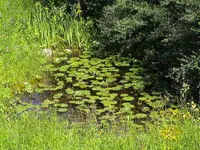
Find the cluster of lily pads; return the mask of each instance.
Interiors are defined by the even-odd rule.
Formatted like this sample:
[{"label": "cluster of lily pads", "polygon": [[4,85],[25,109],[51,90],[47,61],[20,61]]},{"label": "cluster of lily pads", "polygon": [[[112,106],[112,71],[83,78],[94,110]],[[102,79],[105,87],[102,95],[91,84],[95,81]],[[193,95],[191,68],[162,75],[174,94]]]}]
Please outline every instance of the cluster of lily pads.
[{"label": "cluster of lily pads", "polygon": [[149,94],[145,92],[145,86],[151,83],[147,80],[146,80],[143,69],[138,61],[134,59],[127,59],[114,56],[104,59],[97,58],[91,57],[89,53],[85,52],[79,56],[75,57],[71,56],[71,54],[62,52],[58,55],[48,67],[48,71],[49,71],[53,79],[53,83],[49,85],[45,84],[40,86],[37,90],[37,92],[46,92],[51,96],[42,103],[43,107],[48,107],[52,105],[57,108],[58,112],[63,113],[67,112],[69,107],[72,106],[80,111],[87,113],[94,113],[99,119],[104,120],[115,120],[118,118],[127,118],[133,120],[139,120],[149,118],[150,110],[157,109],[164,106],[159,96],[161,93],[155,92]]}]

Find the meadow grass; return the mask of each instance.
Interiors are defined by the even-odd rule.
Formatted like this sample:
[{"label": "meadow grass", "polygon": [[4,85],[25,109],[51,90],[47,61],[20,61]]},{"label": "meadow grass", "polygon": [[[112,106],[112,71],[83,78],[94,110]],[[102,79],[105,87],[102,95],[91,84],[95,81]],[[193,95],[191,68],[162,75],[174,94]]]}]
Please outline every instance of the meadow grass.
[{"label": "meadow grass", "polygon": [[[175,123],[156,125],[147,130],[137,130],[132,122],[128,127],[128,130],[119,127],[111,129],[100,129],[98,124],[91,123],[78,124],[70,124],[67,120],[59,118],[55,115],[50,115],[49,113],[27,112],[27,114],[19,115],[13,114],[9,116],[1,112],[4,106],[0,104],[0,150],[75,150],[103,150],[107,149],[122,150],[172,150],[176,149],[189,150],[198,150],[200,146],[199,142],[200,138],[200,124],[199,120],[193,118],[177,119]],[[24,88],[24,84],[38,77],[42,72],[42,65],[46,61],[41,54],[41,48],[48,47],[59,37],[63,42],[69,46],[83,47],[87,41],[87,36],[82,28],[83,20],[79,20],[64,14],[65,8],[58,9],[54,7],[51,8],[51,11],[39,4],[35,5],[29,0],[1,0],[0,3],[0,101],[7,99],[11,103],[11,97]],[[166,120],[169,118],[162,118]]]},{"label": "meadow grass", "polygon": [[6,0],[4,1],[0,1],[0,100],[8,99],[12,97],[16,93],[21,90],[20,88],[23,83],[28,81],[34,78],[39,75],[40,75],[42,68],[41,64],[43,64],[45,60],[41,54],[41,50],[37,42],[34,42],[30,33],[28,30],[28,22],[30,19],[31,11],[30,11],[33,4],[28,0],[23,1],[21,0],[17,1],[13,0]]},{"label": "meadow grass", "polygon": [[66,13],[66,8],[64,7],[58,8],[53,5],[49,8],[43,6],[39,3],[35,3],[29,0],[5,0],[0,2],[0,101],[11,99],[15,94],[23,93],[24,89],[26,88],[26,84],[30,85],[30,81],[33,86],[36,84],[36,80],[44,73],[43,67],[42,65],[46,63],[47,60],[42,53],[42,49],[47,48],[59,47],[61,51],[69,47],[83,47],[87,45],[88,35],[84,31],[85,22],[80,18],[78,20],[77,16],[70,16],[70,14]]},{"label": "meadow grass", "polygon": [[199,143],[200,135],[200,122],[196,120],[190,119],[186,119],[178,123],[177,129],[181,132],[173,138],[168,135],[174,133],[166,133],[164,137],[161,133],[164,132],[159,126],[155,126],[149,130],[136,130],[136,128],[129,126],[129,130],[112,129],[106,130],[102,129],[100,133],[98,125],[92,124],[83,125],[75,124],[70,124],[65,120],[57,118],[55,115],[50,116],[50,115],[45,113],[41,115],[36,115],[36,113],[31,113],[18,117],[11,117],[10,119],[3,117],[5,115],[1,115],[0,134],[0,149],[3,150],[11,149],[14,150],[24,150],[22,149],[31,150],[75,150],[119,150],[176,150],[198,150],[200,145]]}]

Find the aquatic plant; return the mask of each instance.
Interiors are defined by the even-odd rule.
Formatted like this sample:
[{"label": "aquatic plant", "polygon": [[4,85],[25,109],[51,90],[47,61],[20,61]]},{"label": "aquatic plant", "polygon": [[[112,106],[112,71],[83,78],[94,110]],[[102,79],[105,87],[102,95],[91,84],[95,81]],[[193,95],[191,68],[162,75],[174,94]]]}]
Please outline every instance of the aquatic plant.
[{"label": "aquatic plant", "polygon": [[[80,56],[76,57],[70,57],[71,54],[63,53],[59,53],[52,64],[48,66],[48,70],[50,74],[54,80],[54,85],[48,86],[44,85],[39,87],[36,91],[45,92],[50,92],[51,96],[48,98],[51,99],[50,103],[48,99],[49,105],[53,105],[58,108],[58,112],[68,112],[67,108],[73,106],[78,110],[86,113],[90,112],[94,113],[97,119],[104,120],[117,120],[115,119],[140,121],[150,118],[150,110],[156,110],[164,106],[164,102],[162,102],[159,92],[155,92],[149,93],[145,92],[145,86],[150,84],[145,75],[145,71],[137,60],[133,59],[121,58],[114,56],[103,59],[91,57],[89,52],[85,51]],[[64,107],[60,106],[64,105]]]}]

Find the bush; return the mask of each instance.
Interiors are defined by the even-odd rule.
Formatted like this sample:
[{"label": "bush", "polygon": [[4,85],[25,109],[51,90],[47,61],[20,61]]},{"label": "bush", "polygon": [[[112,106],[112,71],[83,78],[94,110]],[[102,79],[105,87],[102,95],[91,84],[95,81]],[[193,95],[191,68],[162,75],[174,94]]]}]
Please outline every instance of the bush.
[{"label": "bush", "polygon": [[[175,67],[177,69],[181,67],[183,62],[187,66],[187,62],[193,58],[191,57],[199,55],[199,29],[199,21],[200,5],[196,0],[191,1],[187,0],[182,2],[175,0],[148,1],[146,0],[140,1],[134,0],[136,1],[123,0],[125,1],[119,1],[113,5],[105,8],[102,16],[97,23],[98,29],[97,39],[94,43],[98,50],[95,52],[100,55],[104,54],[105,55],[118,54],[126,56],[132,56],[143,61],[147,64],[146,66],[149,70],[158,75],[157,80],[166,79],[166,75],[171,74]],[[197,88],[197,84],[199,80],[198,76],[199,70],[191,71],[191,69],[186,69],[189,71],[185,77],[177,80],[178,82],[173,82],[173,87],[179,92],[182,87],[183,82],[179,81],[182,80],[191,86]],[[176,80],[177,76],[183,76],[183,72],[177,72],[176,70]],[[193,94],[197,97],[196,90],[193,89]],[[197,68],[200,66],[199,63],[194,63]],[[168,76],[174,81],[174,75]],[[190,81],[191,77],[195,83]]]}]

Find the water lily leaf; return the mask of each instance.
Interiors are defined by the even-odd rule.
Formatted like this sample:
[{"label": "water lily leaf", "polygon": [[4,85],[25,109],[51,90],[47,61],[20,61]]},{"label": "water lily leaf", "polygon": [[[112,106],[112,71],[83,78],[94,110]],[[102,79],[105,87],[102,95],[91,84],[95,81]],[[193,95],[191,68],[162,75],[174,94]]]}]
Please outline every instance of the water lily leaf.
[{"label": "water lily leaf", "polygon": [[98,113],[102,113],[106,111],[105,109],[98,109],[97,111]]},{"label": "water lily leaf", "polygon": [[59,57],[59,59],[60,61],[64,61],[68,60],[68,57]]},{"label": "water lily leaf", "polygon": [[76,104],[77,101],[73,100],[70,100],[69,103],[72,104]]},{"label": "water lily leaf", "polygon": [[123,104],[124,108],[135,108],[133,107],[135,106],[130,103],[123,103],[122,106]]},{"label": "water lily leaf", "polygon": [[63,89],[63,85],[59,85],[55,87],[56,91],[59,90]]},{"label": "water lily leaf", "polygon": [[88,90],[78,90],[77,92],[76,90],[74,96],[82,96],[87,95],[85,96],[90,95],[90,91]]},{"label": "water lily leaf", "polygon": [[82,58],[86,59],[92,57],[88,54],[89,55],[83,54],[85,55],[81,55],[80,58]]},{"label": "water lily leaf", "polygon": [[124,84],[124,88],[127,88],[125,89],[132,87],[132,83],[128,83],[130,84]]},{"label": "water lily leaf", "polygon": [[76,82],[78,83],[74,83],[73,86],[76,87],[80,87],[82,89],[87,88],[87,83],[85,82]]},{"label": "water lily leaf", "polygon": [[50,86],[49,91],[56,91],[59,90],[55,87],[51,87]]},{"label": "water lily leaf", "polygon": [[97,101],[94,99],[90,99],[86,102],[93,104]]},{"label": "water lily leaf", "polygon": [[54,101],[49,101],[51,100],[47,99],[42,102],[42,107],[49,107],[47,106],[51,105],[55,103]]},{"label": "water lily leaf", "polygon": [[82,101],[75,101],[74,104],[78,105],[82,105],[86,102]]},{"label": "water lily leaf", "polygon": [[101,77],[97,77],[96,80],[103,80],[105,78]]},{"label": "water lily leaf", "polygon": [[149,100],[158,100],[161,99],[157,96],[151,96],[150,95]]},{"label": "water lily leaf", "polygon": [[117,78],[122,76],[119,74],[113,74],[113,77]]},{"label": "water lily leaf", "polygon": [[118,79],[114,78],[108,78],[107,77],[106,82],[111,83],[116,81]]},{"label": "water lily leaf", "polygon": [[78,68],[79,67],[79,63],[73,63],[69,66],[73,68]]},{"label": "water lily leaf", "polygon": [[81,68],[76,71],[81,72],[87,73],[89,71],[85,70],[87,69]]},{"label": "water lily leaf", "polygon": [[148,102],[148,106],[149,105],[154,108],[155,108],[155,109],[164,107],[164,105],[165,105],[162,101],[158,100],[154,102]]},{"label": "water lily leaf", "polygon": [[94,91],[100,91],[104,89],[100,87],[99,87],[95,87],[91,89]]},{"label": "water lily leaf", "polygon": [[57,73],[53,75],[56,77],[64,77],[66,75],[63,73]]},{"label": "water lily leaf", "polygon": [[89,69],[87,68],[91,68],[91,65],[86,63],[86,65],[85,63],[83,67]]},{"label": "water lily leaf", "polygon": [[91,81],[93,85],[99,85],[101,83],[97,80],[93,80]]},{"label": "water lily leaf", "polygon": [[119,95],[115,93],[111,93],[113,94],[110,94],[110,97],[114,98],[118,96]]},{"label": "water lily leaf", "polygon": [[130,76],[124,76],[124,79],[127,81],[131,81],[132,80]]},{"label": "water lily leaf", "polygon": [[139,97],[140,102],[141,101],[145,101],[149,99],[146,97]]},{"label": "water lily leaf", "polygon": [[58,105],[60,106],[58,107],[66,108],[64,107],[68,107],[68,105],[64,103],[62,103]]},{"label": "water lily leaf", "polygon": [[70,77],[75,77],[76,76],[76,72],[74,71],[69,71],[71,72],[67,75]]},{"label": "water lily leaf", "polygon": [[67,88],[66,91],[67,94],[71,95],[75,93],[75,91],[73,89],[69,88]]},{"label": "water lily leaf", "polygon": [[154,119],[156,119],[160,118],[160,115],[157,113],[159,112],[153,111],[150,112],[150,117]]},{"label": "water lily leaf", "polygon": [[119,82],[123,84],[129,82],[126,80],[119,80],[121,81]]},{"label": "water lily leaf", "polygon": [[111,90],[116,91],[120,91],[124,88],[123,87],[122,85],[118,85],[114,87],[113,86]]},{"label": "water lily leaf", "polygon": [[145,92],[143,92],[141,93],[139,94],[145,97],[150,95],[149,94]]},{"label": "water lily leaf", "polygon": [[138,68],[134,67],[135,68],[130,68],[129,71],[138,72]]},{"label": "water lily leaf", "polygon": [[128,96],[127,97],[123,97],[123,100],[126,101],[130,101],[134,100],[134,97]]},{"label": "water lily leaf", "polygon": [[59,70],[59,71],[64,72],[68,70],[70,66],[68,65],[64,65],[60,67]]},{"label": "water lily leaf", "polygon": [[62,60],[58,58],[54,58],[53,61],[53,63],[58,64],[62,62]]},{"label": "water lily leaf", "polygon": [[43,91],[43,89],[41,88],[37,88],[35,91],[38,93],[42,93]]},{"label": "water lily leaf", "polygon": [[62,97],[63,95],[63,93],[58,93],[53,96],[54,99],[58,99]]},{"label": "water lily leaf", "polygon": [[64,85],[64,81],[60,81],[56,84],[59,85]]},{"label": "water lily leaf", "polygon": [[72,77],[68,77],[64,79],[69,83],[72,83],[73,81]]},{"label": "water lily leaf", "polygon": [[[101,82],[100,85],[104,87],[106,87],[110,84],[107,82]],[[110,88],[108,89],[110,90],[112,89]],[[109,88],[105,88],[107,89]]]},{"label": "water lily leaf", "polygon": [[142,107],[142,112],[147,112],[151,109],[148,107],[144,107],[143,109]]},{"label": "water lily leaf", "polygon": [[146,116],[148,115],[141,113],[139,113],[135,115],[136,118],[141,119],[148,117]]},{"label": "water lily leaf", "polygon": [[100,92],[95,93],[99,96],[109,96],[110,93],[106,91],[107,92],[102,91]]},{"label": "water lily leaf", "polygon": [[125,61],[123,62],[117,62],[116,60],[115,65],[115,66],[120,67],[129,67],[131,65],[129,63]]},{"label": "water lily leaf", "polygon": [[70,60],[70,61],[75,62],[79,61],[81,59],[78,57],[72,57]]},{"label": "water lily leaf", "polygon": [[89,96],[90,99],[97,100],[99,99],[99,96]]},{"label": "water lily leaf", "polygon": [[128,94],[121,94],[120,96],[124,97],[128,97]]}]

